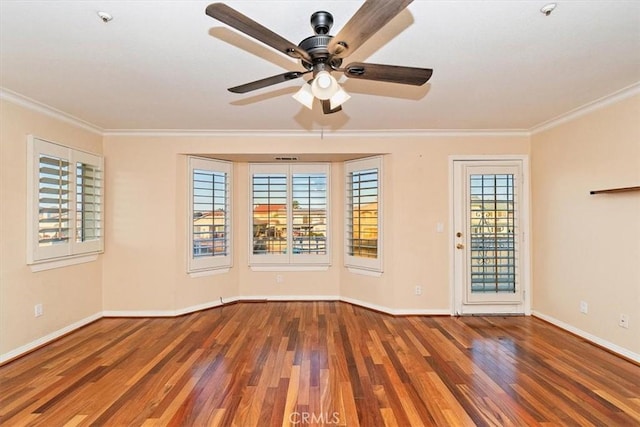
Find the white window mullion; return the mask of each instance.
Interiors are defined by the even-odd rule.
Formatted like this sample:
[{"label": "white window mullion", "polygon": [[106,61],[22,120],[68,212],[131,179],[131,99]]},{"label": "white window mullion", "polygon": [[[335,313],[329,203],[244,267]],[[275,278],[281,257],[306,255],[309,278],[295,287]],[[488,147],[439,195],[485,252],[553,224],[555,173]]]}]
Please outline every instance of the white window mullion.
[{"label": "white window mullion", "polygon": [[288,263],[292,263],[293,245],[293,203],[293,180],[291,170],[291,166],[289,166],[287,173],[287,234],[287,247]]}]

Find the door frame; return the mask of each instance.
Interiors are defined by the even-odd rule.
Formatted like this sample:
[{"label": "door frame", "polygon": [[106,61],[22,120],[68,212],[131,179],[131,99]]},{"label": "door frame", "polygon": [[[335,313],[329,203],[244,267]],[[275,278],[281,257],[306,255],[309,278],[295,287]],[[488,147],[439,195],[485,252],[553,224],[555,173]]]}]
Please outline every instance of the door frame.
[{"label": "door frame", "polygon": [[[456,289],[456,248],[455,212],[456,201],[454,196],[455,162],[476,161],[516,161],[521,163],[522,171],[522,189],[520,213],[522,221],[521,225],[520,258],[523,293],[522,312],[526,315],[531,315],[531,227],[530,196],[531,198],[529,155],[448,155],[449,183],[449,266],[449,283],[451,316],[462,314],[463,289]],[[483,314],[468,312],[464,314]],[[486,314],[500,314],[491,312]]]}]

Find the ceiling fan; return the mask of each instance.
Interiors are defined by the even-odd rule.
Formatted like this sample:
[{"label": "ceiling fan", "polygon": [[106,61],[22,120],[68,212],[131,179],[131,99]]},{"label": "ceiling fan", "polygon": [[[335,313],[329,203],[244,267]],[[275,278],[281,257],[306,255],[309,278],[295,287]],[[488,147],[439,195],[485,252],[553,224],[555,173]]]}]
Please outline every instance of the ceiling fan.
[{"label": "ceiling fan", "polygon": [[409,5],[414,0],[367,0],[335,36],[329,34],[334,18],[329,12],[319,11],[312,14],[310,21],[315,34],[303,40],[296,45],[232,8],[223,3],[213,3],[206,7],[206,14],[267,45],[289,56],[300,60],[306,71],[290,71],[227,89],[234,93],[245,93],[298,78],[313,72],[313,81],[306,83],[294,97],[311,109],[314,98],[321,99],[324,114],[334,113],[341,110],[341,104],[350,97],[338,84],[331,72],[342,72],[349,78],[372,80],[419,86],[427,82],[432,75],[433,69],[355,62],[342,67],[343,59],[355,51],[374,34]]}]

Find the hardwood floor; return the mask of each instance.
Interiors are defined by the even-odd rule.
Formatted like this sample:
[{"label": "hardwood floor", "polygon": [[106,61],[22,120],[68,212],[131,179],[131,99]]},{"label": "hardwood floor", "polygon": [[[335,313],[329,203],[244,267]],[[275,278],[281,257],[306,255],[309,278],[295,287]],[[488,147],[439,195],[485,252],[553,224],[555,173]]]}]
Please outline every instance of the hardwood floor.
[{"label": "hardwood floor", "polygon": [[341,302],[273,302],[233,304],[176,318],[108,318],[100,320],[26,356],[0,368],[0,426],[201,426],[234,425],[240,426],[321,425],[363,426],[476,425],[640,425],[640,367],[606,352],[537,319],[521,317],[393,317]]}]

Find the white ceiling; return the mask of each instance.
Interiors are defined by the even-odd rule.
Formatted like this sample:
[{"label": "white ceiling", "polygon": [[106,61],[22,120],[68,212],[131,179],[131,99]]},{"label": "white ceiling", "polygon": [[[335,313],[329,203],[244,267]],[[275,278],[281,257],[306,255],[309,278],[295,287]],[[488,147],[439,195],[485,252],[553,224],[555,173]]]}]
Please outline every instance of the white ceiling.
[{"label": "white ceiling", "polygon": [[[324,116],[318,107],[310,112],[290,97],[303,83],[302,78],[243,95],[229,93],[226,88],[302,67],[293,60],[211,18],[203,12],[210,1],[25,1],[0,0],[0,87],[70,114],[105,131],[124,130],[255,130],[294,131],[320,129],[348,131],[407,130],[527,130],[640,81],[640,1],[585,1],[557,0],[558,8],[548,17],[538,11],[547,1],[415,1],[346,60],[434,68],[434,74],[429,83],[421,87],[348,79],[342,85],[352,96],[340,113]],[[306,1],[230,1],[226,3],[296,44],[313,33],[308,20],[314,11],[328,10],[336,20],[331,33],[336,34],[363,2],[310,0]],[[103,23],[95,12],[105,10],[115,17],[110,23]]]}]

